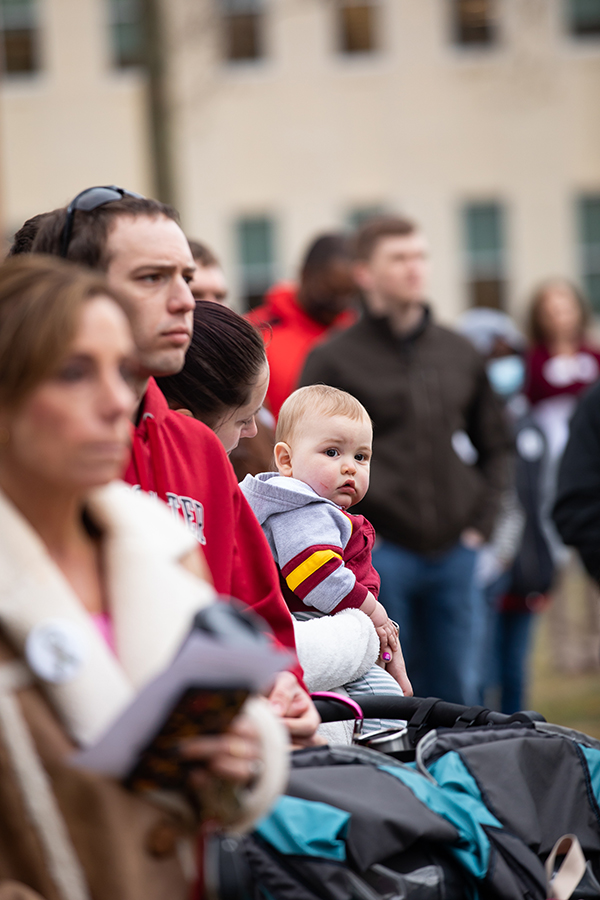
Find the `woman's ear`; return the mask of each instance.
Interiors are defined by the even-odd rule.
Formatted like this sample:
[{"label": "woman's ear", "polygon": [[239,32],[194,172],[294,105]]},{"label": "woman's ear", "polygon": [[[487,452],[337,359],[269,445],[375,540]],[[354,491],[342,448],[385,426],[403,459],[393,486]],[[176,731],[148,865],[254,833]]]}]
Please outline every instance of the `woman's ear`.
[{"label": "woman's ear", "polygon": [[287,443],[283,442],[279,442],[275,445],[274,452],[275,464],[280,475],[293,478],[291,449]]},{"label": "woman's ear", "polygon": [[193,412],[190,410],[181,406],[180,402],[172,399],[167,401],[170,410],[175,411],[179,413],[193,418],[194,416]]}]

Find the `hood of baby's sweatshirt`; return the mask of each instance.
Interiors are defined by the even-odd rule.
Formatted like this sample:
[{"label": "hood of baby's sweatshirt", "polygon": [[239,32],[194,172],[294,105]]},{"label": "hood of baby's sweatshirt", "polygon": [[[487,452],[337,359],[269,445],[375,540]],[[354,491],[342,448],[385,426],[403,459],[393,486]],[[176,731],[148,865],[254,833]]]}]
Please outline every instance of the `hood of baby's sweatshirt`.
[{"label": "hood of baby's sweatshirt", "polygon": [[337,508],[333,502],[319,496],[311,487],[295,478],[282,476],[275,472],[265,472],[255,476],[247,475],[241,483],[240,487],[261,525],[272,515],[303,507],[315,503],[327,503]]}]

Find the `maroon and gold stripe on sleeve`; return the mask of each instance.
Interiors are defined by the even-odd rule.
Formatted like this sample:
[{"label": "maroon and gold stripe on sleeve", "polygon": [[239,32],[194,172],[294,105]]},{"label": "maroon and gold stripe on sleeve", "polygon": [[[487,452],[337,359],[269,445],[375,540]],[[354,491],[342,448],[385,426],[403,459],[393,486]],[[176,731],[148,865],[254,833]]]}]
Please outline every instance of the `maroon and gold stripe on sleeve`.
[{"label": "maroon and gold stripe on sleeve", "polygon": [[316,587],[337,569],[343,565],[340,547],[328,545],[313,545],[295,556],[282,568],[281,572],[289,588],[298,598],[303,599]]}]

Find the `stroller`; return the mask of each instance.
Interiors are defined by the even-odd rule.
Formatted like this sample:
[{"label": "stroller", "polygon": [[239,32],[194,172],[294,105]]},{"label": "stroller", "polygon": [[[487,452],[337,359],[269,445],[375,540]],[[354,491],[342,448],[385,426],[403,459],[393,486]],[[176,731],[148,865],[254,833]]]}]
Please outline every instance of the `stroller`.
[{"label": "stroller", "polygon": [[215,838],[207,846],[205,862],[206,896],[223,900],[455,900],[480,897],[502,900],[537,900],[600,897],[600,742],[580,733],[547,723],[538,713],[521,713],[509,717],[480,707],[469,708],[432,699],[385,697],[361,698],[361,706],[327,695],[314,695],[323,721],[382,717],[400,719],[398,730],[361,736],[358,729],[352,746],[328,746],[295,751],[287,793],[250,836]]}]

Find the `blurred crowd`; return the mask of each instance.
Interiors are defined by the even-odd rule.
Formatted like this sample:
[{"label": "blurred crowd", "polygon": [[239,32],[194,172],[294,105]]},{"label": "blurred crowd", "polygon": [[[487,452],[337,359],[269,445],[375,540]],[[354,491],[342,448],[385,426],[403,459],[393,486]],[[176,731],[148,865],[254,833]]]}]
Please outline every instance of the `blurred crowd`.
[{"label": "blurred crowd", "polygon": [[[579,470],[585,449],[583,439],[573,438],[561,477],[555,525],[553,514],[559,483],[559,469],[569,435],[569,424],[580,396],[598,380],[600,355],[590,334],[591,311],[581,290],[565,278],[553,277],[534,287],[521,323],[498,310],[479,308],[464,312],[451,332],[435,324],[428,293],[429,247],[419,224],[398,217],[369,221],[354,237],[320,236],[307,251],[296,286],[276,285],[249,318],[264,330],[271,369],[270,399],[274,414],[293,386],[321,382],[344,388],[363,401],[375,425],[370,493],[358,508],[369,516],[379,534],[373,559],[382,579],[382,601],[401,625],[408,670],[418,696],[439,696],[465,703],[485,703],[510,714],[524,707],[535,614],[550,606],[553,659],[559,668],[575,670],[598,666],[598,599],[595,584],[599,574],[589,482],[573,497],[568,474]],[[578,548],[591,578],[582,575],[580,563],[563,541]],[[576,503],[587,504],[587,517],[574,534],[582,514]],[[342,317],[361,316],[350,328]]]},{"label": "blurred crowd", "polygon": [[[285,786],[287,750],[349,739],[345,726],[320,726],[310,692],[411,694],[513,713],[525,707],[535,617],[548,607],[559,665],[598,665],[597,583],[600,579],[600,382],[600,353],[593,341],[589,306],[578,287],[557,276],[535,287],[521,324],[497,309],[471,308],[450,328],[440,325],[429,289],[430,247],[420,223],[401,216],[372,217],[353,234],[321,233],[307,248],[294,282],[273,285],[260,305],[241,316],[228,306],[228,280],[214,250],[183,235],[175,209],[118,187],[85,189],[66,207],[37,215],[21,228],[0,271],[0,780],[0,857],[5,876],[48,898],[112,898],[182,896],[198,875],[176,849],[199,829],[250,827]],[[198,611],[232,597],[263,619],[282,668],[263,696],[252,697],[226,733],[184,740],[178,753],[190,772],[188,809],[133,795],[110,779],[68,765],[72,749],[92,745],[138,691],[169,664]],[[569,649],[573,584],[585,579],[587,657]],[[214,783],[232,785],[234,801],[212,822],[203,813],[203,799]]]}]

